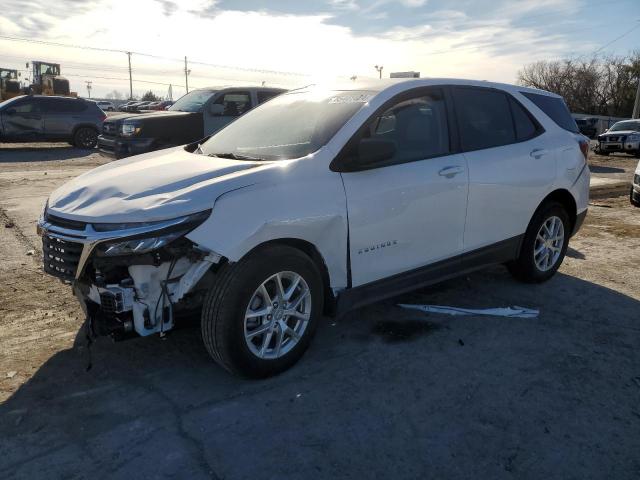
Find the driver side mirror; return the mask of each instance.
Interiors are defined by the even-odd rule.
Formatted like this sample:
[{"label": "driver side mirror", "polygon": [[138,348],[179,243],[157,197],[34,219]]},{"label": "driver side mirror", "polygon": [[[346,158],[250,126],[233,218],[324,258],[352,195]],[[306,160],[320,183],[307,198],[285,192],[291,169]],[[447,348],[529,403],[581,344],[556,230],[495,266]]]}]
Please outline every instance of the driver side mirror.
[{"label": "driver side mirror", "polygon": [[209,107],[209,114],[213,116],[222,116],[222,115],[224,111],[224,106],[220,104],[215,103],[211,103]]}]

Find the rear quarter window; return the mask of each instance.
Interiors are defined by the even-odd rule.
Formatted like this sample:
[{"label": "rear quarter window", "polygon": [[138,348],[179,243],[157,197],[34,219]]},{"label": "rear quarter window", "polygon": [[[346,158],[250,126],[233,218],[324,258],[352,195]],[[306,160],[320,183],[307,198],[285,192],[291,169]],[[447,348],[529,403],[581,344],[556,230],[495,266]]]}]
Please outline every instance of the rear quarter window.
[{"label": "rear quarter window", "polygon": [[563,99],[559,97],[555,97],[527,92],[521,92],[524,96],[530,100],[548,116],[560,127],[571,132],[579,133],[578,127]]}]

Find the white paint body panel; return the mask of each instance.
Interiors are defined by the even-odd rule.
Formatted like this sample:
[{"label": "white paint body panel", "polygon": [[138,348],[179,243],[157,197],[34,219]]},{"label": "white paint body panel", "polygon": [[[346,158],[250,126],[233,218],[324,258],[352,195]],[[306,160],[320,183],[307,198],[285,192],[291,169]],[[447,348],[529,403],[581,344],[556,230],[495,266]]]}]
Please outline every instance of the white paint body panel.
[{"label": "white paint body panel", "polygon": [[[356,286],[420,267],[462,252],[468,188],[468,178],[465,156],[458,154],[412,162],[377,169],[343,174],[349,214],[350,252],[352,275],[352,285]],[[439,175],[440,171],[449,167],[460,167],[461,173],[450,178]]]}]

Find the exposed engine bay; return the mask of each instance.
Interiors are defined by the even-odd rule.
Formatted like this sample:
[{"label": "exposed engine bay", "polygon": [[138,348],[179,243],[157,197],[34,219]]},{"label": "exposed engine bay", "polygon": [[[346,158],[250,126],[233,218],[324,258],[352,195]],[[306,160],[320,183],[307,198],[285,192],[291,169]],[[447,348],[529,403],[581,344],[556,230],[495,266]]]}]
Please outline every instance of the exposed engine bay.
[{"label": "exposed engine bay", "polygon": [[[199,224],[206,215],[184,217],[183,221],[174,221],[168,226],[164,223],[149,225],[127,225],[129,232],[142,228],[146,233],[136,235],[116,234],[112,232],[126,232],[127,229],[115,230],[101,226],[67,221],[48,214],[40,223],[40,232],[43,238],[44,270],[71,285],[86,314],[91,333],[97,336],[111,335],[115,340],[134,336],[146,336],[156,333],[163,334],[174,327],[176,314],[197,311],[201,306],[210,278],[221,260],[221,256],[197,245],[184,237],[185,233]],[[106,231],[108,238],[95,240],[101,230]]]}]

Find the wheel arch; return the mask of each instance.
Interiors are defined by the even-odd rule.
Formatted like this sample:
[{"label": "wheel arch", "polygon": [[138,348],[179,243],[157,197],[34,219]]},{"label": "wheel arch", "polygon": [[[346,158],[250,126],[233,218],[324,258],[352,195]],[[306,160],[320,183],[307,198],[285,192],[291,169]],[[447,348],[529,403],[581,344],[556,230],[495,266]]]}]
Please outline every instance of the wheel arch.
[{"label": "wheel arch", "polygon": [[557,189],[548,194],[540,203],[536,211],[536,212],[544,205],[549,202],[554,201],[559,203],[564,206],[571,221],[571,227],[570,231],[572,232],[576,223],[577,215],[577,204],[573,195],[567,189]]},{"label": "wheel arch", "polygon": [[72,139],[74,139],[77,132],[80,128],[91,128],[91,129],[95,130],[98,135],[100,134],[100,129],[95,126],[97,125],[90,123],[79,123],[75,125],[74,125],[71,136]]},{"label": "wheel arch", "polygon": [[285,245],[296,249],[302,252],[310,258],[318,270],[321,276],[323,288],[323,314],[331,316],[335,315],[336,299],[331,288],[329,270],[322,255],[315,245],[308,241],[297,238],[279,238],[266,241],[255,246],[244,255],[243,258],[263,248],[274,245]]}]

